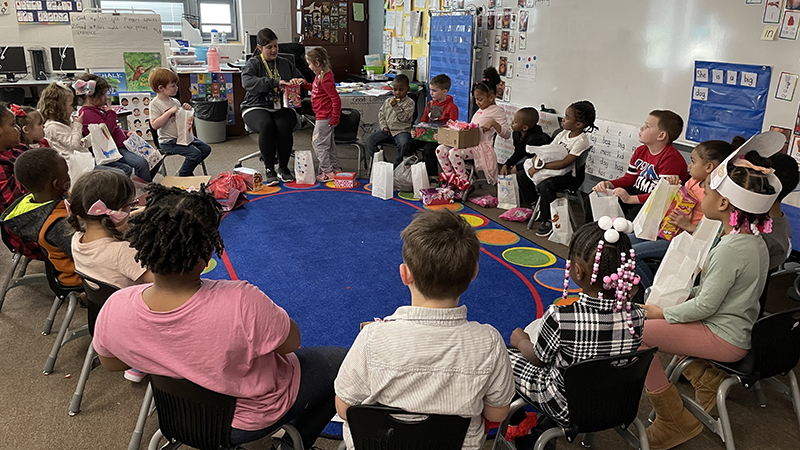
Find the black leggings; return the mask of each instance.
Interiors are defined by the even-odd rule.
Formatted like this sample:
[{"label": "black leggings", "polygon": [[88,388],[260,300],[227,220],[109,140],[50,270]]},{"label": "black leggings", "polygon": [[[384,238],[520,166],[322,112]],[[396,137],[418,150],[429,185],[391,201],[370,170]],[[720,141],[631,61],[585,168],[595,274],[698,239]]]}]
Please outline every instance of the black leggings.
[{"label": "black leggings", "polygon": [[293,146],[293,132],[297,119],[294,110],[284,108],[271,112],[266,110],[254,109],[247,112],[244,116],[244,121],[253,132],[259,133],[259,147],[265,166],[269,170],[274,170],[276,153],[278,158],[278,164],[281,169],[288,169],[289,160]]}]

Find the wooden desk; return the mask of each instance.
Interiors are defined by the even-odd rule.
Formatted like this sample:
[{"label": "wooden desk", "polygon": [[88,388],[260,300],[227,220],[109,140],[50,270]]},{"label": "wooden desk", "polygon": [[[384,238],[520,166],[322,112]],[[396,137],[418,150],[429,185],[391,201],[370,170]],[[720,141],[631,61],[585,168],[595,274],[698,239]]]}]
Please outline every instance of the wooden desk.
[{"label": "wooden desk", "polygon": [[[247,134],[241,112],[241,103],[244,99],[246,92],[242,86],[241,77],[241,73],[237,72],[225,72],[227,75],[233,75],[234,115],[235,124],[227,124],[226,131],[227,135],[241,136]],[[181,103],[191,103],[192,98],[191,85],[191,73],[179,73],[179,86],[178,95]]]}]

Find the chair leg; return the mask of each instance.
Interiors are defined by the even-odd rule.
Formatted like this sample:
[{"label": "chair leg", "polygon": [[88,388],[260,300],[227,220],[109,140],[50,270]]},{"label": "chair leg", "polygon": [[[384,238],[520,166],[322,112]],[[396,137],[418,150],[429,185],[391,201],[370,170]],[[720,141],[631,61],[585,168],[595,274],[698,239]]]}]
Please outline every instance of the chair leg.
[{"label": "chair leg", "polygon": [[3,284],[0,293],[0,310],[2,310],[3,303],[10,284],[18,265],[23,257],[17,253],[13,253],[12,260],[9,271],[3,282]]},{"label": "chair leg", "polygon": [[69,410],[69,415],[73,416],[79,413],[85,386],[93,367],[93,363],[96,353],[90,340],[89,345],[75,392],[72,399]]},{"label": "chair leg", "polygon": [[539,198],[536,203],[529,221],[528,220],[527,228],[530,230],[533,226],[535,222],[537,215],[538,214],[540,210],[540,206],[541,198]]},{"label": "chair leg", "polygon": [[636,418],[633,423],[637,430],[637,434],[639,442],[639,448],[642,450],[650,450],[649,442],[644,424],[637,418]]},{"label": "chair leg", "polygon": [[594,436],[595,438],[595,433],[585,433],[581,441],[581,445],[585,448],[591,448],[593,444]]},{"label": "chair leg", "polygon": [[297,429],[293,425],[289,424],[286,424],[281,427],[289,436],[292,441],[294,449],[299,450],[304,450],[302,439]]},{"label": "chair leg", "polygon": [[552,440],[566,435],[563,429],[559,427],[554,427],[556,428],[551,428],[545,431],[537,440],[534,447],[534,450],[544,450],[545,446]]},{"label": "chair leg", "polygon": [[159,446],[161,439],[162,437],[163,439],[163,434],[160,429],[158,429],[153,436],[150,441],[148,446],[148,450],[159,450]]},{"label": "chair leg", "polygon": [[505,434],[510,422],[510,418],[519,410],[523,408],[526,404],[525,399],[519,398],[512,402],[508,413],[506,419],[503,420],[498,427],[496,436],[491,450],[499,450],[503,447],[512,449],[515,447],[512,444],[505,440]]},{"label": "chair leg", "polygon": [[762,383],[758,381],[754,384],[753,389],[756,395],[758,403],[761,408],[766,408],[766,404],[767,400],[763,390]]},{"label": "chair leg", "polygon": [[20,278],[25,277],[27,268],[29,264],[30,260],[28,257],[23,256],[22,255],[20,268],[18,273],[17,278]]},{"label": "chair leg", "polygon": [[43,370],[44,375],[48,375],[52,372],[60,349],[67,338],[67,332],[76,308],[77,308],[78,296],[75,292],[71,292],[68,297],[69,301],[68,308],[50,354],[49,355]]},{"label": "chair leg", "polygon": [[205,176],[208,176],[208,174],[206,166],[205,161],[201,161],[201,166],[203,170],[203,172]]},{"label": "chair leg", "polygon": [[788,377],[790,382],[790,387],[793,407],[798,420],[798,425],[800,425],[800,387],[798,387],[798,383],[797,378],[793,371],[789,371]]},{"label": "chair leg", "polygon": [[739,379],[736,377],[729,377],[721,384],[717,391],[717,406],[719,414],[719,421],[723,440],[727,450],[735,450],[731,426],[726,403],[727,396],[729,391],[732,386],[739,383]]},{"label": "chair leg", "polygon": [[[127,450],[139,450],[141,442],[144,427],[149,414],[150,407],[153,402],[153,392],[152,387],[149,382],[148,384],[137,421]],[[160,433],[160,429],[159,431],[156,433]]]},{"label": "chair leg", "polygon": [[42,331],[42,335],[49,335],[52,329],[53,324],[58,310],[62,304],[63,300],[57,296],[56,296],[54,300],[53,304],[43,327]]}]

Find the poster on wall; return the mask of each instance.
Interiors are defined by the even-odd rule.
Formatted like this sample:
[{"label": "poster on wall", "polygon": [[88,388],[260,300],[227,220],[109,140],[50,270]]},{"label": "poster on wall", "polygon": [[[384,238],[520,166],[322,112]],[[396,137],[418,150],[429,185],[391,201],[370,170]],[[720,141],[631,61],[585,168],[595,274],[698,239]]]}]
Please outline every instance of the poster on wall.
[{"label": "poster on wall", "polygon": [[190,75],[190,86],[191,96],[193,99],[211,97],[225,98],[227,101],[228,124],[235,124],[235,118],[233,84],[233,75],[229,73],[194,73]]},{"label": "poster on wall", "polygon": [[79,12],[83,11],[83,1],[47,1],[37,0],[35,1],[16,1],[16,7],[18,23],[23,24],[52,25],[58,25],[69,24],[70,20],[69,16],[70,12]]},{"label": "poster on wall", "polygon": [[121,105],[124,110],[133,112],[127,116],[128,130],[147,140],[152,140],[152,136],[150,130],[150,121],[149,112],[150,103],[155,96],[152,92],[148,92],[119,93]]},{"label": "poster on wall", "polygon": [[106,79],[110,86],[110,89],[107,95],[113,104],[120,104],[119,92],[127,92],[125,72],[121,69],[97,69],[92,72],[99,77]]},{"label": "poster on wall", "polygon": [[150,92],[149,77],[149,73],[153,68],[161,66],[161,54],[150,52],[123,52],[123,57],[127,88],[128,92],[139,92],[141,91]]}]

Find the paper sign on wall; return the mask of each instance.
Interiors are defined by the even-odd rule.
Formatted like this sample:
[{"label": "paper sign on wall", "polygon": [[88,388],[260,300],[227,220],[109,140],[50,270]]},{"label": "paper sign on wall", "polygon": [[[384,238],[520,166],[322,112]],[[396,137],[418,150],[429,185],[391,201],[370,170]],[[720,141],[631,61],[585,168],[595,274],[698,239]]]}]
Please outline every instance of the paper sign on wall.
[{"label": "paper sign on wall", "polygon": [[386,10],[385,18],[385,22],[384,29],[393,29],[395,28],[396,18],[395,20],[396,12],[393,10]]},{"label": "paper sign on wall", "polygon": [[793,40],[797,39],[798,33],[798,29],[800,25],[800,11],[792,11],[788,10],[785,11],[781,26],[779,38],[784,39]]},{"label": "paper sign on wall", "polygon": [[798,75],[796,74],[785,72],[781,72],[775,96],[778,99],[788,101],[792,101],[798,80]]},{"label": "paper sign on wall", "polygon": [[516,78],[528,80],[535,81],[536,77],[537,66],[536,55],[519,55],[516,60],[517,60],[516,69]]}]

